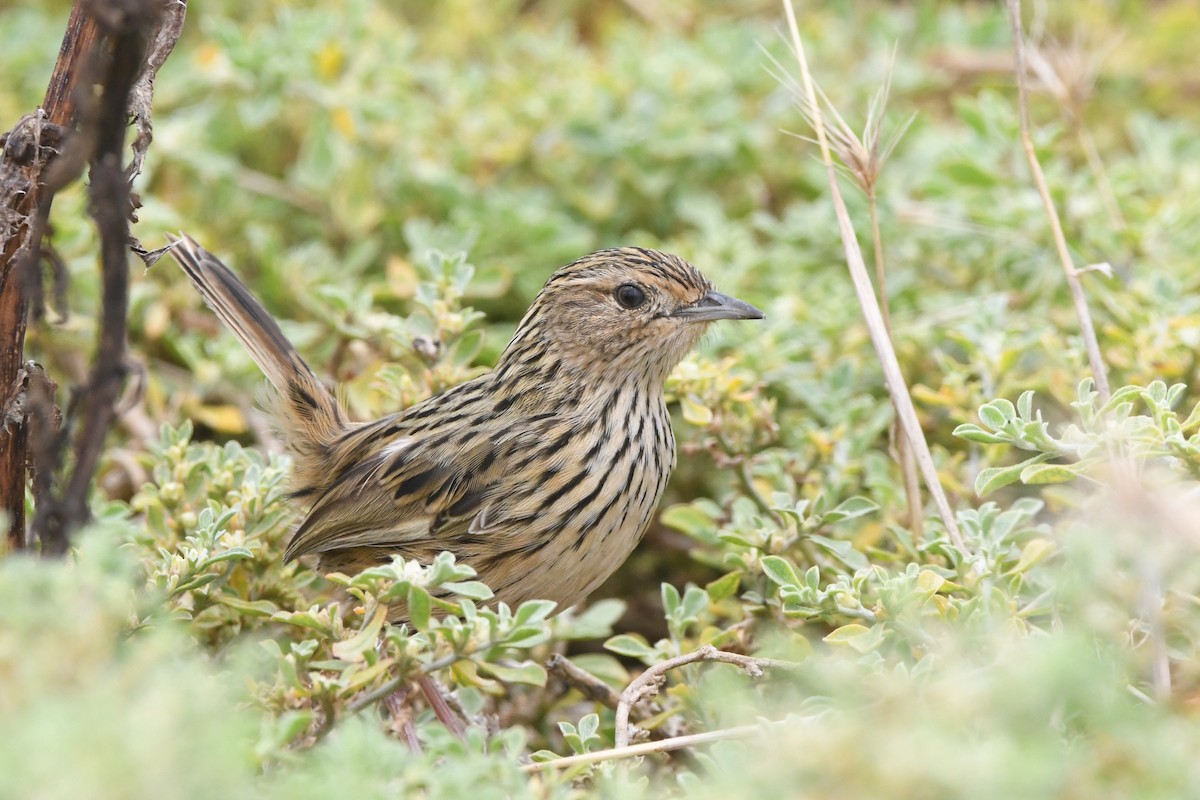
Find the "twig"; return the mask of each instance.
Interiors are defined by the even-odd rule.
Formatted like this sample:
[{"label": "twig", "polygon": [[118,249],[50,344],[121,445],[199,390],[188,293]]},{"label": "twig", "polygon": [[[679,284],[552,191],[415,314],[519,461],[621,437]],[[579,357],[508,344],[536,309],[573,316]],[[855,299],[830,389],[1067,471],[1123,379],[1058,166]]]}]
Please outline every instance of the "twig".
[{"label": "twig", "polygon": [[401,736],[412,752],[419,755],[424,752],[417,735],[411,712],[406,703],[408,693],[406,688],[402,687],[388,696],[384,701],[391,718],[390,727],[396,733]]},{"label": "twig", "polygon": [[145,49],[144,32],[158,17],[157,3],[147,2],[139,6],[108,10],[101,24],[110,27],[112,42],[95,127],[95,149],[91,159],[90,205],[101,238],[102,305],[98,344],[83,402],[82,423],[74,445],[75,464],[64,493],[39,507],[33,529],[46,554],[61,554],[67,551],[70,533],[89,519],[88,492],[125,378],[125,346],[128,300],[128,268],[126,254],[129,237],[130,188],[120,165],[125,142],[129,93],[142,68]]},{"label": "twig", "polygon": [[[78,87],[88,85],[83,64],[90,58],[100,37],[99,28],[84,7],[84,0],[77,0],[72,10],[43,102],[37,113],[26,117],[5,137],[0,162],[0,239],[4,240],[0,254],[0,392],[16,384],[17,375],[25,363],[23,352],[26,324],[27,299],[25,286],[34,268],[54,189],[46,184],[45,175],[59,149],[43,137],[43,129],[53,126],[64,130],[75,121]],[[0,431],[0,513],[8,517],[8,541],[16,548],[25,544],[26,426],[23,422]],[[22,149],[22,138],[29,147],[28,160],[15,157]]]},{"label": "twig", "polygon": [[448,705],[440,687],[433,678],[426,673],[422,673],[417,676],[417,683],[429,704],[436,717],[459,739],[465,738],[465,728],[462,721]]},{"label": "twig", "polygon": [[187,10],[187,0],[167,0],[150,34],[154,38],[140,75],[129,93],[128,112],[133,121],[136,131],[136,136],[131,148],[134,157],[124,171],[130,185],[141,172],[148,149],[153,139],[152,110],[154,82],[159,70],[173,50],[182,32]]},{"label": "twig", "polygon": [[[941,516],[951,542],[962,552],[967,550],[951,507],[938,477],[936,468],[890,339],[885,328],[881,311],[847,210],[841,194],[826,132],[821,116],[815,116],[815,129],[825,165],[851,279],[873,344],[882,367],[887,388],[897,412],[901,427],[912,446],[927,487]],[[791,0],[783,0],[794,50],[799,63],[804,90],[811,108],[818,108],[818,97],[808,66]]]},{"label": "twig", "polygon": [[1106,369],[1100,350],[1083,287],[1073,263],[1060,220],[1038,159],[1031,133],[1027,98],[1026,73],[1027,68],[1021,19],[1020,0],[1006,0],[1014,42],[1014,67],[1017,84],[1021,142],[1050,225],[1056,249],[1061,263],[1080,324],[1080,328],[1096,388],[1103,403],[1111,396]]},{"label": "twig", "polygon": [[766,732],[772,728],[783,727],[791,723],[787,720],[757,724],[679,736],[651,742],[646,742],[560,758],[549,761],[524,764],[521,768],[521,772],[532,773],[547,769],[556,769],[640,756],[656,752],[666,752],[728,739],[745,738]]},{"label": "twig", "polygon": [[717,662],[730,664],[741,667],[752,677],[762,677],[765,668],[797,668],[797,663],[773,659],[752,657],[720,650],[710,645],[704,645],[695,651],[670,659],[650,667],[630,683],[620,695],[615,717],[615,745],[617,749],[628,747],[631,738],[630,711],[637,702],[656,693],[667,672],[688,664],[700,662]]},{"label": "twig", "polygon": [[618,707],[620,696],[612,687],[574,664],[562,654],[555,653],[546,661],[546,667],[549,673],[559,678],[578,691],[590,701],[599,703],[613,709]]},{"label": "twig", "polygon": [[346,707],[347,713],[355,713],[388,696],[417,675],[430,675],[439,670],[450,666],[460,660],[468,658],[472,653],[485,651],[495,646],[493,642],[487,641],[468,652],[458,653],[451,653],[421,666],[418,670],[401,674],[391,679],[372,690],[359,696]]}]

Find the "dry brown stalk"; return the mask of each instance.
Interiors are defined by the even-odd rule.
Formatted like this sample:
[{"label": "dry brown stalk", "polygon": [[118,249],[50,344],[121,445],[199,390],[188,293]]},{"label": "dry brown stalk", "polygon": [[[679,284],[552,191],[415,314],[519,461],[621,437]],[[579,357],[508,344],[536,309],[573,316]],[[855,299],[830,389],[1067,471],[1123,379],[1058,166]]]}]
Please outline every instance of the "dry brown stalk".
[{"label": "dry brown stalk", "polygon": [[615,717],[615,745],[618,750],[629,746],[632,735],[632,726],[629,719],[631,708],[639,701],[656,694],[668,671],[696,662],[715,662],[731,664],[742,668],[752,677],[762,677],[765,668],[796,668],[796,663],[781,660],[752,657],[720,650],[710,645],[705,645],[694,651],[665,661],[649,668],[630,683],[620,695]]},{"label": "dry brown stalk", "polygon": [[[888,391],[897,413],[901,429],[913,448],[922,476],[940,514],[951,542],[961,551],[967,549],[939,477],[893,346],[847,210],[840,191],[823,115],[817,114],[814,128],[826,168],[835,210],[851,277],[867,328],[883,370]],[[804,92],[809,108],[818,108],[818,95],[808,67],[791,0],[783,0],[794,50],[799,63]]]},{"label": "dry brown stalk", "polygon": [[641,756],[656,752],[667,752],[729,739],[744,738],[766,733],[775,727],[780,727],[788,723],[783,720],[763,723],[673,737],[657,741],[646,742],[560,758],[549,761],[525,764],[521,768],[522,772],[530,773],[548,769],[560,769],[585,764],[597,763]]},{"label": "dry brown stalk", "polygon": [[1021,142],[1050,225],[1057,251],[1080,324],[1080,328],[1096,388],[1102,403],[1111,396],[1106,368],[1100,350],[1085,293],[1066,241],[1064,231],[1038,159],[1031,133],[1028,105],[1026,78],[1027,64],[1021,19],[1020,0],[1007,0],[1007,4],[1014,42],[1014,69],[1017,83]]}]

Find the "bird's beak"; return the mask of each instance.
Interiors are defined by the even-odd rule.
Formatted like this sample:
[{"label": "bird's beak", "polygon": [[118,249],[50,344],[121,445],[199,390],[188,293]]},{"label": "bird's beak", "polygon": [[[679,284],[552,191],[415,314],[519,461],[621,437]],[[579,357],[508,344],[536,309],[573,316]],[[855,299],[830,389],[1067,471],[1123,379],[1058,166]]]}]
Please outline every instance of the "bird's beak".
[{"label": "bird's beak", "polygon": [[710,291],[698,301],[690,305],[682,307],[671,313],[671,317],[691,322],[724,320],[763,319],[765,313],[748,303],[715,291]]}]

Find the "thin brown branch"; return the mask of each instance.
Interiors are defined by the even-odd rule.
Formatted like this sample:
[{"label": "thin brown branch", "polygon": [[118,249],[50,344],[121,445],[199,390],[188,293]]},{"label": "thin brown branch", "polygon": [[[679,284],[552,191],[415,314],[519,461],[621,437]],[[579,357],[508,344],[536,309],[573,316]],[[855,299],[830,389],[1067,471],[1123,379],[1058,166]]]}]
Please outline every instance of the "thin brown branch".
[{"label": "thin brown branch", "polygon": [[417,675],[416,681],[435,715],[457,738],[461,739],[465,738],[465,727],[462,721],[448,705],[441,688],[431,676],[425,673]]},{"label": "thin brown branch", "polygon": [[521,772],[532,773],[547,769],[558,769],[581,765],[636,757],[658,752],[667,752],[723,740],[743,738],[769,733],[772,729],[795,723],[783,720],[679,736],[651,742],[646,742],[560,758],[549,761],[526,764],[521,767]]},{"label": "thin brown branch", "polygon": [[[85,10],[84,0],[78,0],[73,7],[41,108],[21,121],[5,138],[0,165],[0,233],[4,237],[0,259],[0,392],[18,385],[18,374],[24,367],[24,342],[27,319],[29,273],[33,271],[53,191],[45,189],[43,175],[59,151],[60,143],[45,141],[43,134],[47,128],[64,130],[74,122],[79,87],[86,86],[84,65],[89,61],[100,37],[100,28]],[[9,546],[23,547],[26,539],[24,518],[28,427],[23,420],[0,429],[0,515],[7,517]]]},{"label": "thin brown branch", "polygon": [[[893,431],[897,458],[904,481],[908,513],[908,525],[916,541],[921,541],[924,533],[924,520],[923,501],[920,493],[919,476],[912,446],[899,423],[899,412],[896,408],[896,416],[891,426]],[[886,281],[886,269],[878,217],[877,198],[873,183],[867,193],[872,233],[874,264],[879,302],[884,324],[889,340],[893,338]]]},{"label": "thin brown branch", "polygon": [[574,664],[563,655],[556,653],[547,660],[546,667],[549,672],[580,692],[588,700],[616,709],[620,700],[620,695],[609,685]]},{"label": "thin brown branch", "polygon": [[[841,194],[827,134],[821,115],[815,115],[815,129],[827,172],[833,202],[850,274],[869,334],[881,364],[888,392],[896,409],[901,427],[911,444],[926,485],[941,516],[951,542],[962,552],[967,550],[952,509],[939,479],[936,468],[891,341],[847,210]],[[809,70],[791,0],[783,0],[794,50],[799,63],[804,90],[810,107],[818,108],[818,96]]]},{"label": "thin brown branch", "polygon": [[773,659],[752,657],[720,650],[710,645],[704,645],[695,651],[670,659],[650,667],[630,683],[620,695],[615,718],[615,749],[628,748],[632,735],[632,726],[629,719],[631,709],[637,702],[656,694],[667,672],[689,664],[701,662],[714,662],[731,664],[740,667],[752,677],[762,677],[765,668],[778,668],[791,669],[797,667],[797,663]]},{"label": "thin brown branch", "polygon": [[114,418],[126,373],[125,344],[128,306],[128,264],[129,218],[132,211],[131,192],[121,164],[125,143],[130,92],[144,65],[146,31],[152,29],[162,8],[157,0],[93,9],[112,44],[101,83],[102,89],[95,116],[85,124],[94,132],[95,146],[90,159],[90,208],[100,234],[101,246],[102,306],[97,348],[87,386],[81,396],[81,420],[74,444],[74,467],[61,495],[41,504],[34,521],[33,531],[46,554],[63,554],[69,546],[70,534],[90,518],[88,495],[106,436]]},{"label": "thin brown branch", "polygon": [[1069,250],[1059,215],[1055,206],[1038,159],[1032,137],[1028,106],[1028,94],[1026,78],[1027,66],[1019,0],[1006,0],[1014,43],[1014,70],[1017,82],[1021,142],[1050,225],[1055,245],[1075,308],[1095,385],[1101,402],[1107,401],[1111,395],[1105,363],[1102,357],[1084,290]]}]

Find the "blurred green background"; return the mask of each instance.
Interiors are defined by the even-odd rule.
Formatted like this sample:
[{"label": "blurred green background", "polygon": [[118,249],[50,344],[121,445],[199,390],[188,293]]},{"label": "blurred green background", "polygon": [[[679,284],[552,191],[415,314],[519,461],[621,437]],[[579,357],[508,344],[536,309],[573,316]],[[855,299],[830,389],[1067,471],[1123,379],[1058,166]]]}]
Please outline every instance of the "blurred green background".
[{"label": "blurred green background", "polygon": [[[724,290],[767,310],[765,324],[717,327],[669,384],[682,460],[646,543],[592,601],[615,597],[583,626],[559,618],[522,660],[564,651],[619,688],[639,659],[647,664],[705,643],[803,660],[801,677],[754,686],[700,669],[672,687],[661,716],[701,730],[788,711],[805,716],[771,747],[724,744],[708,754],[542,782],[515,773],[517,754],[544,746],[562,753],[611,743],[612,712],[601,709],[595,743],[572,741],[558,725],[591,709],[564,687],[510,688],[461,671],[445,677],[507,733],[459,745],[423,716],[424,758],[383,735],[373,715],[346,713],[357,692],[383,682],[335,645],[359,629],[350,603],[306,629],[292,615],[339,596],[311,570],[276,563],[293,514],[282,499],[283,465],[241,449],[274,447],[252,399],[263,379],[169,261],[132,275],[131,350],[145,372],[111,441],[95,500],[102,527],[66,566],[5,559],[0,634],[0,718],[12,735],[0,749],[0,796],[293,796],[423,791],[432,796],[651,796],[740,792],[746,762],[761,796],[1177,796],[1193,780],[1194,643],[1200,632],[1193,510],[1158,493],[1187,493],[1200,462],[1187,414],[1196,403],[1200,218],[1200,63],[1194,58],[1200,7],[1190,0],[1027,3],[1025,22],[1046,65],[1032,80],[1034,138],[1077,265],[1109,264],[1082,276],[1113,385],[1143,387],[1108,409],[1076,391],[1088,368],[1047,221],[1019,144],[1009,25],[1002,5],[988,2],[811,2],[796,7],[814,75],[854,129],[890,74],[885,134],[911,122],[881,174],[877,194],[895,343],[947,491],[972,546],[956,552],[935,519],[915,536],[889,442],[890,404],[847,276],[823,168],[792,94],[772,72],[795,72],[779,5],[766,2],[193,2],[181,42],[159,75],[137,235],[151,249],[182,228],[241,273],[319,373],[344,386],[351,412],[364,419],[408,405],[489,365],[548,274],[596,248],[632,244],[678,252]],[[56,199],[51,243],[69,267],[68,305],[30,328],[28,350],[64,388],[83,381],[95,334],[97,248],[82,186]],[[0,3],[0,118],[7,127],[37,106],[55,58],[69,3]],[[1032,390],[1054,443],[1023,430],[1000,440],[1069,466],[1048,486],[1018,482],[980,498],[976,481],[1021,460],[1012,447],[953,436],[984,404]],[[1114,506],[1095,453],[1118,435],[1155,490]],[[865,197],[845,182],[848,204],[870,262],[871,231]],[[428,654],[447,644],[434,629],[403,646]],[[79,765],[79,779],[53,768],[55,747]],[[440,359],[419,356],[420,338],[442,342]],[[1151,383],[1186,384],[1166,400]]]}]

